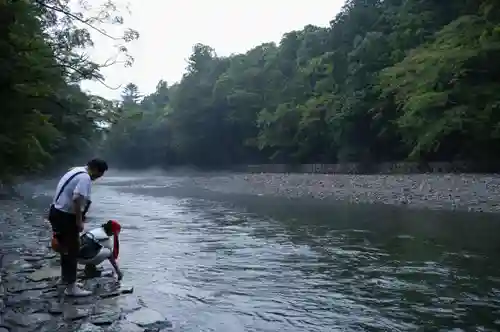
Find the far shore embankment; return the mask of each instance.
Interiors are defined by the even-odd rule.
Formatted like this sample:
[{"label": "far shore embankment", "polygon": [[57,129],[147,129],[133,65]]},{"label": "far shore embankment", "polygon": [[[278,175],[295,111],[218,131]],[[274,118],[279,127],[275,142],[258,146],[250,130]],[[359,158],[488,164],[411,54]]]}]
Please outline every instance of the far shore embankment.
[{"label": "far shore embankment", "polygon": [[[107,176],[111,177],[123,175],[131,179],[116,184],[140,186],[147,177],[149,191],[156,186],[164,194],[174,195],[191,196],[219,199],[230,198],[236,195],[270,196],[294,199],[305,198],[326,201],[340,201],[354,203],[366,203],[381,204],[411,208],[500,213],[500,174],[451,173],[377,174],[366,175],[362,174],[317,173],[311,172],[307,173],[277,172],[274,165],[274,172],[259,172],[265,167],[252,167],[256,172],[243,171],[225,170],[203,171],[185,167],[166,170],[152,169],[145,171],[119,171],[111,170]],[[174,179],[175,185],[165,188],[163,183],[171,183]],[[169,181],[162,181],[161,176],[169,176]]]},{"label": "far shore embankment", "polygon": [[313,198],[323,200],[337,200],[355,203],[377,203],[419,208],[488,212],[500,212],[500,175],[454,174],[421,174],[399,175],[356,175],[334,174],[290,174],[268,173],[250,174],[232,173],[228,174],[195,175],[188,177],[183,181],[207,190],[229,194],[236,194],[267,195],[291,198]]}]

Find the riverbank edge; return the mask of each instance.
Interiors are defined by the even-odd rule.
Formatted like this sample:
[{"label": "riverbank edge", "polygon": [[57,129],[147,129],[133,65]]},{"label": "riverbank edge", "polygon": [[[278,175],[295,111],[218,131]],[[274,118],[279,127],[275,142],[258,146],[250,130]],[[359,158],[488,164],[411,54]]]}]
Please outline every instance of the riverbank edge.
[{"label": "riverbank edge", "polygon": [[[139,168],[144,171],[156,169],[162,169],[169,172],[226,172],[249,173],[312,174],[335,174],[358,175],[392,175],[433,174],[500,174],[500,161],[480,162],[461,161],[445,162],[423,162],[394,161],[390,162],[368,163],[355,162],[332,163],[311,163],[301,164],[279,163],[249,164],[234,164],[218,166],[182,165],[161,165]],[[136,172],[138,169],[129,169]]]},{"label": "riverbank edge", "polygon": [[410,208],[438,210],[500,213],[500,176],[496,175],[460,174],[418,174],[396,175],[357,175],[335,174],[304,174],[248,173],[208,174],[194,174],[184,177],[183,184],[222,194],[235,194],[282,197],[291,199],[306,198],[327,201],[338,201],[356,204],[380,204]]},{"label": "riverbank edge", "polygon": [[[105,294],[98,293],[86,298],[63,298],[55,285],[59,274],[58,257],[49,247],[51,233],[49,226],[44,224],[44,218],[41,211],[31,208],[24,200],[17,197],[6,198],[2,197],[0,203],[0,332],[24,331],[51,332],[64,325],[72,331],[79,332],[112,332],[125,331],[144,332],[155,328],[161,330],[172,326],[170,322],[159,313],[142,305],[132,293],[133,287],[118,288]],[[80,280],[87,289],[92,289],[104,278],[110,278],[108,274],[98,278]],[[109,299],[124,299],[115,305],[103,306],[99,312],[96,308]],[[47,274],[47,270],[51,270],[45,277],[31,278],[33,274]],[[46,297],[41,298],[29,292],[41,292],[38,294]],[[97,285],[98,289],[104,287]]]}]

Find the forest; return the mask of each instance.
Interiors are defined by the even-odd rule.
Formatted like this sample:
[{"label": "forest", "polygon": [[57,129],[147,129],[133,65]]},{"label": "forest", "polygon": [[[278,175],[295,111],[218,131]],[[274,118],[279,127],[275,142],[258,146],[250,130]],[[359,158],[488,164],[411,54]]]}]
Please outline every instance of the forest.
[{"label": "forest", "polygon": [[285,34],[279,43],[264,43],[244,53],[221,57],[209,45],[195,44],[182,80],[172,85],[160,80],[153,94],[142,96],[137,86],[132,83],[124,89],[120,118],[111,128],[103,147],[106,155],[118,165],[133,168],[190,164],[211,167],[253,163],[340,163],[345,162],[374,163],[398,161],[455,161],[490,162],[498,158],[500,150],[500,45],[500,2],[492,0],[458,0],[450,1],[416,0],[349,0],[326,28],[311,26]]},{"label": "forest", "polygon": [[[81,91],[79,84],[84,78],[104,81],[99,69],[118,61],[100,64],[91,61],[82,50],[93,45],[89,31],[101,24],[124,24],[113,3],[107,3],[97,15],[94,11],[73,12],[62,0],[3,1],[1,13],[0,69],[3,118],[0,124],[0,178],[47,169],[63,160],[90,152],[105,156],[113,167],[141,168],[153,166],[192,165],[211,167],[263,163],[375,163],[399,161],[451,161],[496,162],[500,153],[500,9],[500,3],[495,0],[348,0],[327,27],[306,26],[302,30],[286,33],[279,43],[263,43],[243,54],[219,57],[209,45],[195,44],[184,75],[178,83],[170,84],[160,79],[154,92],[143,96],[136,84],[130,83],[123,89],[121,101],[110,101]],[[125,65],[131,65],[132,59],[127,52],[126,43],[138,37],[138,32],[124,28],[124,37],[117,37],[117,52],[123,54]]]},{"label": "forest", "polygon": [[[119,105],[101,97],[83,92],[79,84],[85,80],[95,80],[106,84],[100,69],[113,65],[131,66],[133,61],[126,47],[127,43],[138,38],[138,32],[124,27],[124,10],[109,1],[92,6],[86,1],[54,0],[8,0],[0,2],[0,97],[2,101],[0,127],[0,183],[8,181],[17,176],[37,174],[59,167],[95,150],[95,144],[101,142],[104,133],[102,123],[112,123]],[[93,62],[86,51],[93,46],[92,33],[106,35],[116,47],[116,52],[104,63]],[[113,27],[124,34],[113,37],[105,30]]]}]

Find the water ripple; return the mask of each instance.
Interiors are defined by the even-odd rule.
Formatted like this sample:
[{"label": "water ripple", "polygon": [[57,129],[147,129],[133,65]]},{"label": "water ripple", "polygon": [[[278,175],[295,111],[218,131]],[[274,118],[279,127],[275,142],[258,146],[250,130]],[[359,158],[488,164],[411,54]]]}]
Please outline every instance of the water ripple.
[{"label": "water ripple", "polygon": [[[137,292],[147,305],[164,313],[183,331],[215,331],[219,332],[258,331],[456,331],[487,331],[500,329],[500,264],[489,248],[475,242],[468,246],[447,236],[453,233],[453,226],[427,225],[419,229],[417,225],[390,222],[389,216],[381,216],[379,225],[371,226],[361,220],[331,221],[335,211],[322,222],[312,218],[302,219],[295,216],[274,219],[223,204],[199,199],[173,197],[170,191],[162,196],[157,188],[177,186],[179,181],[174,178],[109,177],[94,189],[94,203],[89,220],[96,224],[110,218],[119,219],[123,226],[121,263],[126,273],[126,281],[135,285]],[[423,236],[424,229],[433,231]],[[154,189],[154,195],[147,192]]]}]

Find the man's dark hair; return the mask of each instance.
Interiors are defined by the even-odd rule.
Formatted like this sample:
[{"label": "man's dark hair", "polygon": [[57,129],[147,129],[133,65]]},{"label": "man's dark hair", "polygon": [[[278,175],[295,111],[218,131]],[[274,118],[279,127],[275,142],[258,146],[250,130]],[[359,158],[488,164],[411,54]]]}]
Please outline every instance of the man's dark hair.
[{"label": "man's dark hair", "polygon": [[110,236],[113,234],[112,227],[112,223],[110,219],[109,221],[104,224],[101,225],[101,226],[104,230],[107,235]]},{"label": "man's dark hair", "polygon": [[87,167],[94,169],[101,173],[103,173],[107,171],[108,170],[108,166],[106,162],[104,160],[100,159],[92,159],[87,163]]}]

